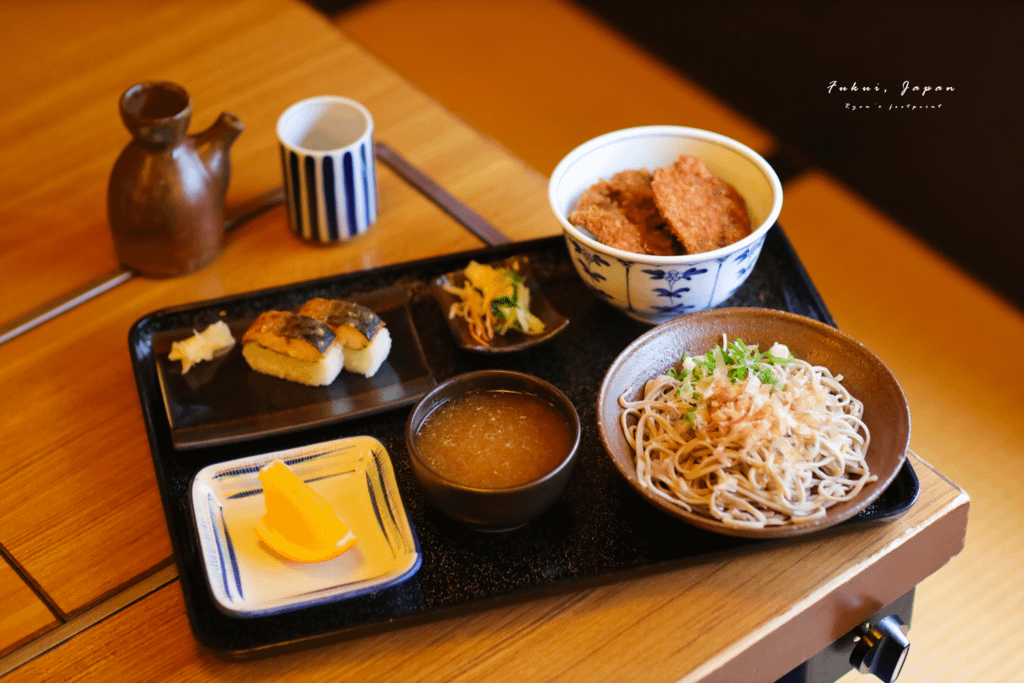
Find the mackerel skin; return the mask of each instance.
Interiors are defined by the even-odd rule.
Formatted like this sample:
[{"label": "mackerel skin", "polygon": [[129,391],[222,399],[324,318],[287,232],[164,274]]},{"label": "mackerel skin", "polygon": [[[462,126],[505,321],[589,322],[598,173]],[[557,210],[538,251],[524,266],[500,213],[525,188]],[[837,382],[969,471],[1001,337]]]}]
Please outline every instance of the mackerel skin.
[{"label": "mackerel skin", "polygon": [[257,318],[243,336],[242,343],[257,343],[264,347],[298,360],[317,362],[323,359],[327,351],[335,342],[337,337],[331,328],[322,322],[311,317],[283,311],[266,311]]},{"label": "mackerel skin", "polygon": [[345,347],[351,349],[362,349],[371,343],[378,331],[384,327],[383,321],[373,310],[360,304],[344,300],[315,298],[305,303],[299,311],[300,315],[311,317],[327,325],[335,334],[339,342]]}]

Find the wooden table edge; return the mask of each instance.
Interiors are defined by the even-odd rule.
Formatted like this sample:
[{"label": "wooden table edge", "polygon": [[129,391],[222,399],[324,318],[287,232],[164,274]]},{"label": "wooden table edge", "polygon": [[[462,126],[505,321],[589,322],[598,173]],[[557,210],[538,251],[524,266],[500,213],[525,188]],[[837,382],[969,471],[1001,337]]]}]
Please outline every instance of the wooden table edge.
[{"label": "wooden table edge", "polygon": [[[896,538],[810,593],[782,613],[770,619],[681,677],[679,683],[723,683],[730,681],[776,680],[793,668],[788,664],[804,661],[837,640],[880,608],[898,598],[945,564],[963,548],[970,497],[948,478],[914,453],[909,453],[914,467],[926,468],[953,489],[953,498],[925,519],[908,528]],[[0,677],[68,642],[87,629],[169,586],[178,576],[177,565],[168,558],[168,563],[155,572],[64,623],[43,633],[0,659]],[[932,551],[912,556],[914,566],[908,569],[905,555],[894,552],[911,539]],[[890,582],[895,562],[901,564],[900,572],[911,580],[897,583]],[[804,645],[795,651],[793,643]]]},{"label": "wooden table edge", "polygon": [[[908,457],[915,467],[925,467],[958,492],[954,498],[926,519],[908,529],[896,539],[798,601],[784,613],[772,618],[679,679],[678,683],[713,683],[775,681],[793,669],[787,665],[773,665],[779,652],[793,649],[786,644],[799,642],[798,634],[821,633],[817,645],[799,653],[798,661],[803,662],[840,638],[884,606],[900,597],[955,557],[964,548],[970,499],[966,492],[915,453],[909,452]],[[903,575],[908,573],[908,560],[914,563],[909,573],[917,577],[910,585],[894,585],[886,579],[892,576],[894,565],[900,563]],[[893,553],[912,538],[930,551],[907,558]],[[754,672],[750,670],[749,661],[762,661],[765,665]]]}]

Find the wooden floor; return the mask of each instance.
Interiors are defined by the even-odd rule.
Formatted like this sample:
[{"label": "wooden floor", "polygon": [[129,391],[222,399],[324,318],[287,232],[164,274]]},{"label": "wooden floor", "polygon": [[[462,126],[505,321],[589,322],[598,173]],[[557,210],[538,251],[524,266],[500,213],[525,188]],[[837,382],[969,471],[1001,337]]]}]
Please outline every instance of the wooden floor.
[{"label": "wooden floor", "polygon": [[[966,550],[918,588],[911,638],[912,648],[900,682],[1024,682],[1024,543],[1024,499],[1019,482],[1024,440],[1024,409],[1016,360],[1024,346],[1024,316],[919,242],[881,213],[827,175],[811,171],[787,182],[781,222],[841,327],[879,354],[900,380],[910,402],[913,419],[912,449],[969,492],[972,504]],[[333,16],[334,23],[410,81],[546,175],[567,151],[597,134],[628,126],[669,123],[707,128],[737,138],[766,155],[776,147],[773,138],[579,8],[563,0],[373,0]],[[843,681],[867,680],[852,672]],[[888,244],[881,254],[872,246]]]}]

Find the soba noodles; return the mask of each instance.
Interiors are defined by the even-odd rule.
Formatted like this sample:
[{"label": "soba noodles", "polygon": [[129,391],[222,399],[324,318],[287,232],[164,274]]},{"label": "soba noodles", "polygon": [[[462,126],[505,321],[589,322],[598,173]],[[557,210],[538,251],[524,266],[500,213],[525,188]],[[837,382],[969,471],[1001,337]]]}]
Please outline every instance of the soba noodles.
[{"label": "soba noodles", "polygon": [[715,519],[730,527],[753,528],[803,522],[824,516],[829,505],[854,498],[873,479],[865,459],[870,437],[862,418],[864,406],[841,385],[842,376],[834,376],[829,370],[792,357],[786,346],[776,343],[765,353],[736,339],[729,343],[723,334],[723,344],[696,358],[685,355],[680,366],[647,382],[641,399],[630,400],[632,389],[620,397],[622,429],[635,454],[637,476],[642,486],[655,496],[679,508]]}]

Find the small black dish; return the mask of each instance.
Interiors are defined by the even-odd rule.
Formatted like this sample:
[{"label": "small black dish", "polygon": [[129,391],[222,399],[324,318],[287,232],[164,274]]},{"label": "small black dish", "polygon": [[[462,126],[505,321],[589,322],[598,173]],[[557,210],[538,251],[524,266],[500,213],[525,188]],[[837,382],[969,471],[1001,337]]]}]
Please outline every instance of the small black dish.
[{"label": "small black dish", "polygon": [[[505,353],[519,351],[548,341],[565,329],[569,322],[567,318],[553,308],[533,274],[529,259],[524,256],[513,256],[502,260],[488,263],[491,267],[509,269],[523,276],[531,298],[530,311],[544,323],[544,331],[535,335],[529,335],[517,330],[510,331],[505,335],[497,335],[487,344],[481,344],[471,336],[467,323],[461,318],[447,318],[454,339],[461,348],[480,353]],[[461,270],[448,273],[433,280],[431,291],[447,317],[453,303],[459,303],[459,297],[445,289],[446,285],[460,287],[466,282],[465,273]]]}]

